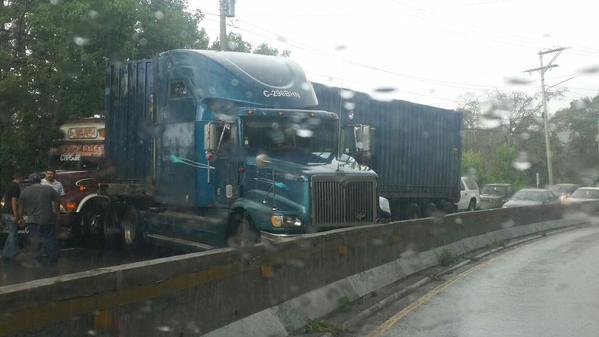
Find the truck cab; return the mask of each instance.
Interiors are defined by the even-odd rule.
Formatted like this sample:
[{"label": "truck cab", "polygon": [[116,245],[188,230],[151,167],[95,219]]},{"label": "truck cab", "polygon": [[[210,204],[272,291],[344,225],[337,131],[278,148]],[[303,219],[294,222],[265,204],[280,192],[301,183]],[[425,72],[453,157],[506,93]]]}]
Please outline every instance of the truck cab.
[{"label": "truck cab", "polygon": [[107,161],[111,163],[114,174],[100,184],[102,195],[111,200],[112,214],[103,214],[107,228],[119,227],[124,244],[133,244],[141,236],[157,240],[184,240],[222,244],[250,233],[252,238],[261,233],[273,236],[294,235],[333,228],[373,223],[378,215],[377,174],[346,155],[339,155],[340,118],[334,113],[315,109],[318,103],[311,84],[299,66],[288,58],[239,53],[189,50],[175,50],[163,53],[154,59],[109,65],[106,104]]}]

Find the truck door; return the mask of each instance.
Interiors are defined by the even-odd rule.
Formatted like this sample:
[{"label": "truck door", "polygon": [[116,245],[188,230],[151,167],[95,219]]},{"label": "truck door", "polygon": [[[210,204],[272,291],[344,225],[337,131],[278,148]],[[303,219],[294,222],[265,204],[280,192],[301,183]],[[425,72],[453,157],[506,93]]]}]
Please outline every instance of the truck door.
[{"label": "truck door", "polygon": [[214,189],[217,203],[223,205],[229,205],[236,199],[239,193],[239,172],[240,162],[236,154],[237,138],[237,127],[234,123],[224,122],[217,127],[217,135],[219,135],[217,150],[214,155],[213,163],[214,169]]}]

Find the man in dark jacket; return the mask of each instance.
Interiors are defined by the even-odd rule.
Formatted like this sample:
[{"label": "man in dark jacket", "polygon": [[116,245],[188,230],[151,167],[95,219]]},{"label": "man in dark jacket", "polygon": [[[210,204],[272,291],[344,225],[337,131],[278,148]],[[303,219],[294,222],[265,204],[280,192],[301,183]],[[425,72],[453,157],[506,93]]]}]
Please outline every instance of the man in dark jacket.
[{"label": "man in dark jacket", "polygon": [[25,188],[21,193],[19,200],[19,213],[22,218],[24,212],[27,216],[26,220],[31,238],[32,247],[39,248],[37,259],[41,259],[43,250],[38,241],[42,240],[50,263],[57,262],[58,256],[56,230],[57,219],[59,210],[59,195],[54,188],[48,185],[40,185],[41,177],[37,174],[32,174],[29,178],[31,185]]},{"label": "man in dark jacket", "polygon": [[2,260],[12,260],[18,253],[18,225],[21,220],[18,211],[18,201],[20,194],[20,185],[23,181],[23,174],[16,172],[13,175],[13,179],[5,188],[3,197],[4,201],[4,205],[2,208],[0,218],[0,223],[3,223],[7,227],[8,233],[2,252]]}]

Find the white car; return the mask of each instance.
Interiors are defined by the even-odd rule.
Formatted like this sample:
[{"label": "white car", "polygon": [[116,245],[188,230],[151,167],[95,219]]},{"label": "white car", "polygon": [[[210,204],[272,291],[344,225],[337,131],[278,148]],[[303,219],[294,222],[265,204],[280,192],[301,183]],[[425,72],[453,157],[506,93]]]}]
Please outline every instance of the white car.
[{"label": "white car", "polygon": [[476,182],[472,178],[466,177],[461,177],[461,186],[460,199],[456,206],[458,211],[466,210],[470,211],[474,211],[479,206],[480,200],[479,188]]},{"label": "white car", "polygon": [[569,196],[564,199],[562,203],[567,205],[570,204],[582,202],[586,201],[599,200],[599,188],[595,187],[580,187]]}]

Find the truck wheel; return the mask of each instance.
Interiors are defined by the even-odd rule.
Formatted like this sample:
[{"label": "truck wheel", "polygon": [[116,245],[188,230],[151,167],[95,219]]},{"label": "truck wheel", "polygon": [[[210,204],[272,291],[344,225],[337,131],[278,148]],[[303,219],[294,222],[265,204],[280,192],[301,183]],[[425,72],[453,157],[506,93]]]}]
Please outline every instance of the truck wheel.
[{"label": "truck wheel", "polygon": [[432,202],[428,202],[425,207],[425,215],[426,217],[430,217],[437,216],[438,214],[438,209],[436,204]]},{"label": "truck wheel", "polygon": [[118,216],[115,210],[111,207],[106,207],[102,213],[102,236],[105,247],[113,249],[118,249],[122,247],[122,240],[121,229],[120,229]]},{"label": "truck wheel", "polygon": [[416,219],[421,218],[422,214],[421,215],[421,210],[419,205],[415,203],[410,203],[407,208],[407,219]]},{"label": "truck wheel", "polygon": [[227,241],[227,245],[231,247],[241,248],[255,245],[260,242],[260,234],[254,225],[250,217],[243,211],[232,213],[230,221],[229,230]]},{"label": "truck wheel", "polygon": [[476,210],[476,201],[475,199],[471,199],[471,200],[468,207],[468,211],[472,211]]},{"label": "truck wheel", "polygon": [[78,239],[87,247],[98,247],[102,239],[103,224],[102,223],[102,205],[96,203],[92,203],[84,208],[81,214],[81,219],[78,232]]},{"label": "truck wheel", "polygon": [[140,248],[143,242],[143,234],[138,211],[134,206],[127,206],[120,222],[122,233],[122,240],[124,248],[129,249],[135,249]]}]

